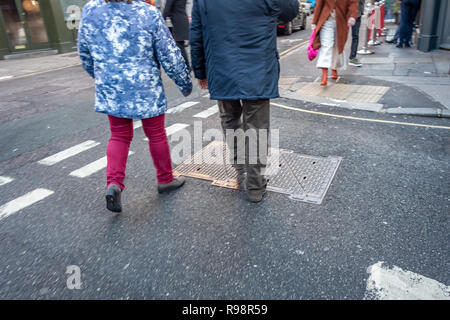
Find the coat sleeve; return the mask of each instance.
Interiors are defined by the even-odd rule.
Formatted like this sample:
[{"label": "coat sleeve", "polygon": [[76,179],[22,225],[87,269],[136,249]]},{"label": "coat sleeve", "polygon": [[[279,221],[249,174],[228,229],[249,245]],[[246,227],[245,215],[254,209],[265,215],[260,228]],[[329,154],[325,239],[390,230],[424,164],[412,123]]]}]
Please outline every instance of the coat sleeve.
[{"label": "coat sleeve", "polygon": [[82,22],[85,20],[82,17],[81,21],[80,26],[78,33],[78,51],[82,65],[84,69],[90,76],[94,78],[94,64],[92,56],[89,49],[87,32],[88,27],[89,26]]},{"label": "coat sleeve", "polygon": [[280,14],[278,18],[284,22],[289,22],[293,20],[299,13],[299,4],[298,0],[278,0],[280,9]]},{"label": "coat sleeve", "polygon": [[153,38],[153,46],[158,61],[159,61],[167,75],[174,81],[184,96],[188,96],[192,91],[192,83],[186,63],[181,53],[169,31],[159,11],[155,10],[156,17],[155,22],[156,26],[155,30],[155,34]]},{"label": "coat sleeve", "polygon": [[312,24],[317,25],[323,7],[324,1],[325,0],[316,0],[316,4],[314,10],[314,14],[312,22]]},{"label": "coat sleeve", "polygon": [[172,9],[174,0],[167,0],[165,4],[163,14],[163,18],[166,19],[166,18],[171,16],[172,14]]},{"label": "coat sleeve", "polygon": [[191,53],[192,67],[194,71],[195,77],[198,79],[207,79],[206,70],[206,64],[205,53],[203,43],[203,34],[201,17],[199,9],[198,0],[194,0],[193,5],[192,16],[192,20],[190,26],[190,39]]},{"label": "coat sleeve", "polygon": [[348,13],[348,17],[346,18],[352,17],[356,20],[358,17],[358,0],[348,0],[348,7],[347,9]]}]

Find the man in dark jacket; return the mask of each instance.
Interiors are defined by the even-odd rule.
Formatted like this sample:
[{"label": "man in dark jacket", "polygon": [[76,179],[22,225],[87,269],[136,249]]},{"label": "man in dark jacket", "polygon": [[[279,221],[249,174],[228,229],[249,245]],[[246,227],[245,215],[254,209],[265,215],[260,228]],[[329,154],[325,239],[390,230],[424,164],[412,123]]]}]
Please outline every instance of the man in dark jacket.
[{"label": "man in dark jacket", "polygon": [[[209,88],[211,99],[218,101],[222,126],[225,134],[227,129],[234,131],[241,129],[247,132],[251,129],[256,130],[257,138],[258,152],[257,159],[249,157],[249,147],[247,142],[245,153],[245,168],[247,172],[247,191],[250,202],[260,202],[265,192],[267,183],[262,174],[267,158],[267,145],[261,142],[261,131],[266,139],[269,128],[270,108],[270,99],[279,97],[278,82],[280,70],[276,39],[277,19],[288,22],[297,16],[299,11],[299,4],[297,0],[194,0],[190,33],[191,54],[193,70],[201,88],[205,89]],[[241,151],[237,150],[238,143],[234,143],[234,167],[241,173],[244,165],[237,159]]]},{"label": "man in dark jacket", "polygon": [[191,69],[185,47],[185,40],[189,40],[189,24],[188,17],[186,11],[186,4],[187,0],[167,0],[164,7],[163,16],[165,20],[168,16],[170,18],[173,26],[173,37],[183,56],[190,71]]}]

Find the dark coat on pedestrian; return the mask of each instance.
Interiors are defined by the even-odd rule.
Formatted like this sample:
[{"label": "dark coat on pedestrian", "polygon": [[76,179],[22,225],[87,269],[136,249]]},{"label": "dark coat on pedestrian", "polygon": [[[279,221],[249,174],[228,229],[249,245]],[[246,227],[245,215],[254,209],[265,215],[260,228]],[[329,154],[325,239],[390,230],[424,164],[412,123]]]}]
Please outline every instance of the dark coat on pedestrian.
[{"label": "dark coat on pedestrian", "polygon": [[298,15],[299,9],[298,0],[194,0],[190,33],[192,65],[196,79],[208,79],[208,85],[211,99],[218,100],[254,100],[275,98],[279,96],[278,89],[278,83],[280,68],[276,39],[277,21],[281,15],[284,21],[289,22]]},{"label": "dark coat on pedestrian", "polygon": [[320,30],[325,21],[326,21],[334,9],[336,13],[337,35],[337,41],[339,53],[343,52],[348,35],[349,28],[348,25],[348,20],[351,16],[356,20],[358,17],[358,0],[317,0],[312,23],[316,25],[316,33],[313,44],[313,48],[316,50],[320,48]]},{"label": "dark coat on pedestrian", "polygon": [[167,0],[164,9],[163,16],[165,20],[169,16],[173,25],[173,36],[176,41],[180,41],[189,40],[189,24],[188,17],[186,11],[186,0]]}]

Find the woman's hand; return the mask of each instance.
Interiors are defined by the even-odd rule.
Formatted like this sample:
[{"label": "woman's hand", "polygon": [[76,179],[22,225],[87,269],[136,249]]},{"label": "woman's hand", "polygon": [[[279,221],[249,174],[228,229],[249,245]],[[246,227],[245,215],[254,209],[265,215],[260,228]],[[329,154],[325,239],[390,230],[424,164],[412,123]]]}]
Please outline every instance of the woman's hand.
[{"label": "woman's hand", "polygon": [[198,83],[200,88],[203,90],[207,90],[208,88],[208,84],[207,79],[198,79]]},{"label": "woman's hand", "polygon": [[312,30],[316,29],[316,25],[314,24],[312,24],[311,27]]},{"label": "woman's hand", "polygon": [[355,25],[356,21],[353,17],[350,17],[348,21],[348,26],[351,27]]}]

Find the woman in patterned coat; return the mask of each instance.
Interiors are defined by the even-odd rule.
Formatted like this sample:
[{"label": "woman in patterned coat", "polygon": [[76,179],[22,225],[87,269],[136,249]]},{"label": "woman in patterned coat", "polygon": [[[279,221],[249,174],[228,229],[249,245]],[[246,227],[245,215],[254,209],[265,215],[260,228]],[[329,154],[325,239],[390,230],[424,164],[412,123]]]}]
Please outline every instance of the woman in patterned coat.
[{"label": "woman in patterned coat", "polygon": [[173,178],[169,146],[164,124],[164,118],[167,105],[160,70],[161,64],[167,74],[176,84],[185,97],[192,92],[192,84],[186,64],[158,9],[142,0],[126,1],[92,0],[84,6],[78,37],[78,48],[83,67],[95,80],[96,93],[95,98],[95,111],[107,114],[109,119],[111,134],[107,149],[107,209],[116,212],[121,212],[120,194],[125,187],[123,182],[129,148],[133,135],[133,119],[141,119],[144,131],[149,140],[150,152],[156,169],[159,193],[180,187],[184,182],[183,178]]}]

